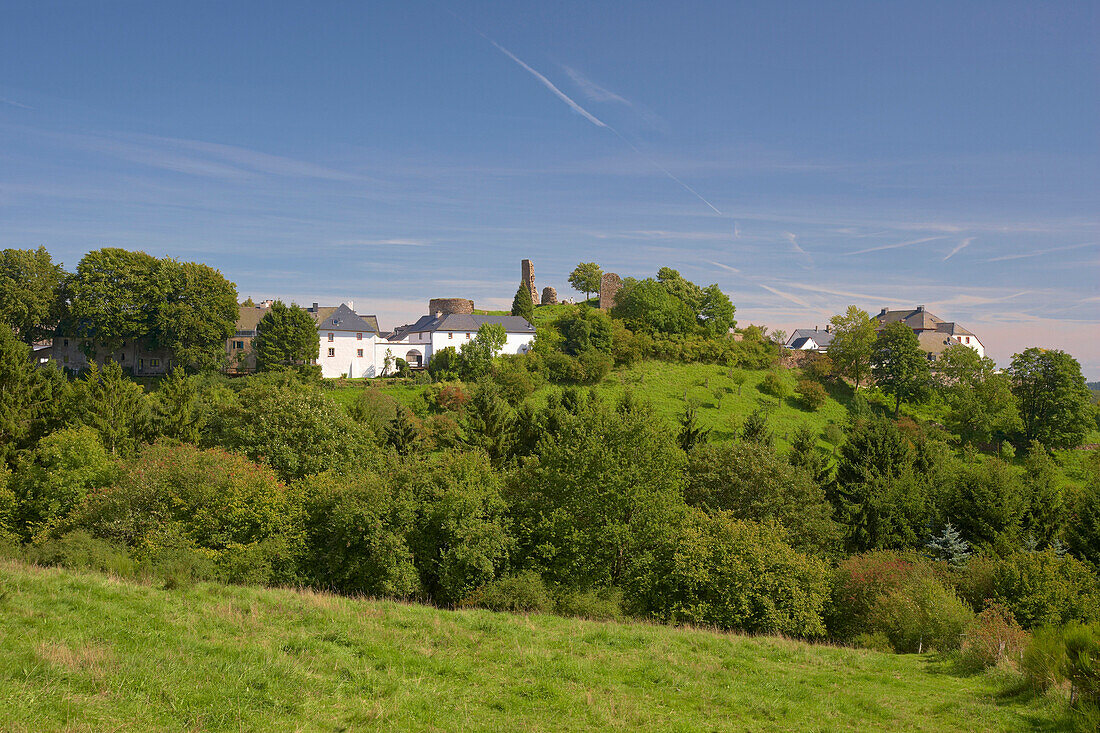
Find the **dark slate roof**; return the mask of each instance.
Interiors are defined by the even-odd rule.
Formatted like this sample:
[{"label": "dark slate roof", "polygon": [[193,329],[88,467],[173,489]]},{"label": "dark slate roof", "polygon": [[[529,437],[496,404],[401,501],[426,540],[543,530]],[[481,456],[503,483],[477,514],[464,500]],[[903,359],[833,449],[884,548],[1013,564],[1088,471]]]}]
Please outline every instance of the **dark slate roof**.
[{"label": "dark slate roof", "polygon": [[885,310],[877,315],[876,319],[881,326],[900,321],[915,331],[936,329],[938,325],[945,321],[925,310],[922,305],[914,309],[898,310]]},{"label": "dark slate roof", "polygon": [[394,335],[401,336],[408,333],[431,332],[441,331],[446,332],[476,332],[483,324],[501,324],[507,333],[535,334],[536,330],[527,320],[520,316],[467,315],[459,314],[441,314],[436,316],[430,315],[422,316],[418,321],[411,325],[398,328]]},{"label": "dark slate roof", "polygon": [[810,342],[810,337],[797,337],[790,345],[790,349],[801,349],[809,340]]},{"label": "dark slate roof", "polygon": [[356,314],[345,304],[342,304],[318,325],[318,331],[325,331],[378,332],[377,320],[374,316],[362,317]]},{"label": "dark slate roof", "polygon": [[[811,338],[817,343],[819,347],[827,347],[833,339],[833,335],[830,331],[810,329],[796,329],[792,334],[788,342],[791,348],[800,348],[800,346],[805,344],[805,339]],[[797,346],[794,341],[799,341]]]}]

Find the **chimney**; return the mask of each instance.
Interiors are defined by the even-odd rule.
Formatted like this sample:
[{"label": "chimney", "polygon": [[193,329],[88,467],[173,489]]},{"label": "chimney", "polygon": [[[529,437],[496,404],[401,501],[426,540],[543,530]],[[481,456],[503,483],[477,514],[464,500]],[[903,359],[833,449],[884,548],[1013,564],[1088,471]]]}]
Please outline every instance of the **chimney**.
[{"label": "chimney", "polygon": [[887,307],[883,307],[880,312],[879,316],[885,316],[887,313],[888,309]]},{"label": "chimney", "polygon": [[831,324],[827,324],[825,327],[825,332],[828,333],[830,332]]},{"label": "chimney", "polygon": [[315,301],[312,305],[312,312],[316,313],[319,309],[319,304]]},{"label": "chimney", "polygon": [[350,311],[351,309],[354,313],[354,301],[349,299],[346,303],[348,307]]},{"label": "chimney", "polygon": [[814,329],[816,333],[818,331],[818,327],[819,326],[815,325],[815,329]]},{"label": "chimney", "polygon": [[919,305],[916,307],[916,311],[918,312],[922,312],[925,310],[925,306],[923,305]]}]

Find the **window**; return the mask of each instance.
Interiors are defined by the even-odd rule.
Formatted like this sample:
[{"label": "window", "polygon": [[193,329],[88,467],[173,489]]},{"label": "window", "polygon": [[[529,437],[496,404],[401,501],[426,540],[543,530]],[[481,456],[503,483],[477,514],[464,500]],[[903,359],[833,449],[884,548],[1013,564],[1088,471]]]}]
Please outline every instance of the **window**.
[{"label": "window", "polygon": [[466,339],[470,339],[471,335],[471,333],[467,331],[465,335]]},{"label": "window", "polygon": [[334,341],[334,333],[328,333],[327,335],[327,339],[330,343]]},{"label": "window", "polygon": [[120,354],[119,357],[119,361],[120,363],[124,362],[125,358],[125,354]]},{"label": "window", "polygon": [[244,342],[242,341],[235,341],[234,344],[234,348],[239,350],[243,350],[244,348]]},{"label": "window", "polygon": [[453,339],[453,332],[448,332],[448,337],[449,339]]},{"label": "window", "polygon": [[333,348],[329,348],[328,351],[328,357],[334,357],[335,355],[335,349]]},{"label": "window", "polygon": [[970,343],[970,338],[968,337],[965,338],[965,343],[968,344]]},{"label": "window", "polygon": [[63,341],[63,345],[66,347],[70,346],[69,345],[69,341],[68,339],[64,339]]},{"label": "window", "polygon": [[363,358],[363,349],[359,348],[361,349],[357,349],[357,357],[361,358],[362,356]]},{"label": "window", "polygon": [[363,335],[361,332],[357,332],[356,336],[357,340],[362,340]]},{"label": "window", "polygon": [[160,360],[155,358],[151,358],[150,361],[150,367],[155,368],[160,366]]}]

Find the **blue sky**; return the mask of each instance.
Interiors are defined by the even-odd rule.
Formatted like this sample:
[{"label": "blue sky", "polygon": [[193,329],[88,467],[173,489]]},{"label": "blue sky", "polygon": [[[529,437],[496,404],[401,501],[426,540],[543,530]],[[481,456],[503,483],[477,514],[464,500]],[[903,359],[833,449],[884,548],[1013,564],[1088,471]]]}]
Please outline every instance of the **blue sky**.
[{"label": "blue sky", "polygon": [[485,306],[507,306],[518,282],[520,258],[534,260],[537,282],[571,296],[566,275],[578,261],[594,261],[623,275],[645,276],[668,264],[700,283],[718,282],[738,306],[738,320],[787,329],[820,324],[852,302],[870,310],[919,304],[978,333],[1000,364],[1030,344],[1063,348],[1080,358],[1090,379],[1100,374],[1100,3],[460,3],[411,1],[402,3],[0,2],[0,247],[46,246],[71,269],[90,248],[118,246],[206,262],[221,269],[245,295],[334,303],[348,299],[389,326],[416,319],[432,296],[466,296]]}]

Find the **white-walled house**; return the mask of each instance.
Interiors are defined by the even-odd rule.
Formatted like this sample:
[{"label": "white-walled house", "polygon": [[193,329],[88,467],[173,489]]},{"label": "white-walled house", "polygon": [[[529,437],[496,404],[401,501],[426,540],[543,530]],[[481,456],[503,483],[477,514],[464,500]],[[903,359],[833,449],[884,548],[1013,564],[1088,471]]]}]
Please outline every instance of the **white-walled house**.
[{"label": "white-walled house", "polygon": [[498,354],[522,354],[529,349],[535,338],[535,328],[523,317],[440,313],[423,316],[413,324],[401,327],[389,335],[381,335],[375,316],[359,316],[347,303],[336,307],[320,307],[316,304],[307,310],[318,322],[319,350],[317,362],[324,378],[356,378],[381,376],[384,370],[387,351],[394,359],[401,358],[414,368],[427,366],[434,353],[448,347],[459,348],[474,338],[482,324],[498,324],[504,327],[506,335],[505,345]]},{"label": "white-walled house", "polygon": [[827,351],[833,337],[829,325],[820,330],[816,327],[812,329],[796,329],[784,344],[786,348],[793,350],[813,351],[823,353]]},{"label": "white-walled house", "polygon": [[875,318],[879,331],[889,323],[900,322],[911,328],[917,337],[921,348],[928,356],[929,360],[934,360],[950,346],[956,344],[968,346],[977,352],[980,357],[985,357],[984,346],[978,337],[972,332],[955,322],[948,322],[932,314],[922,304],[913,309],[893,310],[884,307]]},{"label": "white-walled house", "polygon": [[374,377],[380,370],[380,363],[376,361],[376,346],[379,340],[377,322],[372,316],[368,320],[358,315],[346,304],[342,304],[326,315],[315,306],[310,311],[324,317],[317,325],[320,343],[317,363],[321,366],[322,378],[338,378],[342,376],[351,378]]},{"label": "white-walled house", "polygon": [[456,351],[464,344],[472,340],[481,326],[488,324],[499,324],[505,328],[506,342],[499,354],[524,354],[533,344],[536,332],[534,326],[521,316],[502,316],[444,313],[425,315],[411,325],[402,326],[387,340],[379,342],[378,348],[383,351],[388,347],[394,356],[402,358],[413,366],[426,366],[434,353],[449,347],[454,347]]}]

